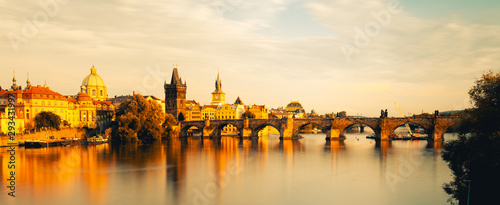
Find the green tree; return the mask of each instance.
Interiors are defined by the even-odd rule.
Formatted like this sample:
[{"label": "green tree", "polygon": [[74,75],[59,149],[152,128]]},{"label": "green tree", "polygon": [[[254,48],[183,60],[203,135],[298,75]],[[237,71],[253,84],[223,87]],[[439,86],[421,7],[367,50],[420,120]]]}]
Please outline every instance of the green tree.
[{"label": "green tree", "polygon": [[164,124],[165,114],[160,104],[154,101],[146,100],[141,94],[136,94],[130,99],[120,104],[119,108],[116,114],[116,122],[117,126],[112,133],[112,139],[116,141],[153,141],[161,139],[162,135],[165,131],[162,125]]},{"label": "green tree", "polygon": [[35,127],[39,129],[42,128],[53,128],[58,130],[60,129],[61,121],[61,117],[56,114],[52,112],[49,112],[43,111],[39,113],[38,113],[35,118]]},{"label": "green tree", "polygon": [[494,73],[490,71],[477,80],[475,84],[469,92],[470,97],[474,107],[462,113],[461,126],[459,130],[459,138],[446,144],[443,158],[448,164],[454,176],[453,181],[444,185],[443,187],[445,191],[461,204],[491,204],[491,202],[498,201],[497,197],[498,188],[493,188],[500,184],[500,109],[499,101],[500,99],[500,73]]}]

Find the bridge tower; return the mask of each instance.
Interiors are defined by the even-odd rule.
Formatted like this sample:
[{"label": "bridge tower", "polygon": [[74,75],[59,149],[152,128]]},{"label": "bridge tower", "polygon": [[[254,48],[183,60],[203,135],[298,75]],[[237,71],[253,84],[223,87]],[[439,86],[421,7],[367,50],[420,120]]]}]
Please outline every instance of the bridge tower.
[{"label": "bridge tower", "polygon": [[222,90],[222,85],[219,74],[219,70],[217,76],[217,78],[215,84],[215,90],[212,94],[212,100],[211,104],[214,105],[221,105],[225,104],[225,94]]},{"label": "bridge tower", "polygon": [[164,87],[165,93],[165,109],[166,113],[170,113],[175,117],[177,121],[184,121],[186,114],[186,99],[187,85],[185,81],[183,84],[181,77],[179,76],[178,71],[176,67],[174,67],[173,70],[170,85],[165,81]]}]

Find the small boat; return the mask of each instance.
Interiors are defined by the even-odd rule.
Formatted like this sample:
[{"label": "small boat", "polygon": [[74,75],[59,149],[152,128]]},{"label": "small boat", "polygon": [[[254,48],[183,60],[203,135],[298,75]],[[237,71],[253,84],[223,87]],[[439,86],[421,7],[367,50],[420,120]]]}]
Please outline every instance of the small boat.
[{"label": "small boat", "polygon": [[37,148],[48,147],[61,146],[63,141],[63,140],[26,140],[24,143],[25,148]]},{"label": "small boat", "polygon": [[18,146],[25,146],[25,142],[23,141],[18,141]]},{"label": "small boat", "polygon": [[104,139],[101,135],[96,135],[98,136],[94,136],[90,138],[87,138],[87,141],[86,141],[88,145],[96,145],[106,143],[108,142],[108,139]]},{"label": "small boat", "polygon": [[411,133],[413,134],[405,134],[399,135],[393,134],[392,140],[427,140],[427,136],[426,134],[416,135],[414,134],[416,133]]}]

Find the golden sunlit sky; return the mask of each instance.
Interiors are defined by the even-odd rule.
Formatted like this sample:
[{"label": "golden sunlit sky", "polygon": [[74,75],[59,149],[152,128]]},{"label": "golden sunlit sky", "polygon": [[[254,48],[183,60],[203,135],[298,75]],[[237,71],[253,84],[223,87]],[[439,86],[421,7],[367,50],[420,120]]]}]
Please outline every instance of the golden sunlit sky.
[{"label": "golden sunlit sky", "polygon": [[399,116],[395,107],[396,101],[406,113],[416,113],[463,109],[470,106],[467,92],[477,78],[487,70],[500,71],[500,2],[482,0],[472,1],[458,0],[452,1],[410,0],[390,1],[372,0],[368,1],[354,0],[165,0],[111,0],[107,1],[83,0],[0,0],[0,66],[2,70],[0,84],[4,89],[12,85],[12,70],[16,71],[17,82],[24,87],[28,71],[32,84],[43,85],[45,80],[52,89],[64,95],[76,95],[82,82],[93,64],[107,84],[109,97],[130,94],[134,91],[163,98],[163,82],[170,79],[173,63],[177,63],[182,79],[188,81],[188,99],[194,99],[202,104],[209,104],[219,68],[222,81],[222,89],[226,94],[226,102],[233,103],[238,96],[247,104],[264,104],[269,108],[284,106],[293,100],[299,100],[308,113],[313,109],[322,114],[345,110],[350,115],[379,116],[381,109],[388,109],[390,116]]}]

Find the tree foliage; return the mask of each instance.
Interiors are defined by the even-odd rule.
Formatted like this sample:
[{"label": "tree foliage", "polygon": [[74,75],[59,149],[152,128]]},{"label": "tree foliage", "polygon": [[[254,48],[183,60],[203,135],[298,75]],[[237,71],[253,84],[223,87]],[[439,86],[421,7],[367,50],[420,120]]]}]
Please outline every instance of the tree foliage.
[{"label": "tree foliage", "polygon": [[164,121],[163,126],[165,130],[162,137],[167,139],[172,137],[177,134],[173,128],[177,123],[176,119],[175,118],[172,114],[167,113]]},{"label": "tree foliage", "polygon": [[61,119],[60,116],[52,112],[49,112],[43,111],[39,113],[38,113],[35,118],[35,127],[39,129],[42,128],[53,128],[59,130],[60,128],[61,123]]},{"label": "tree foliage", "polygon": [[254,113],[253,113],[249,110],[248,109],[242,114],[242,118],[247,118],[251,119],[256,117]]},{"label": "tree foliage", "polygon": [[445,145],[445,150],[443,154],[443,159],[448,162],[454,177],[453,181],[443,186],[444,190],[461,204],[467,204],[467,200],[471,204],[490,204],[487,202],[497,201],[496,193],[499,188],[492,188],[497,186],[500,182],[500,107],[499,103],[500,95],[500,73],[487,72],[475,82],[475,86],[473,86],[469,92],[470,97],[474,107],[465,111],[462,115],[461,124],[459,131],[459,138]]},{"label": "tree foliage", "polygon": [[161,139],[165,132],[165,128],[164,127],[166,115],[163,110],[160,104],[154,101],[146,100],[141,94],[136,94],[130,99],[120,104],[119,108],[116,114],[116,123],[117,127],[113,130],[112,135],[113,140],[118,141],[153,141]]}]

